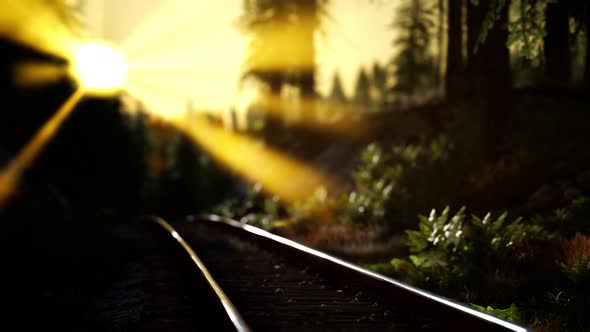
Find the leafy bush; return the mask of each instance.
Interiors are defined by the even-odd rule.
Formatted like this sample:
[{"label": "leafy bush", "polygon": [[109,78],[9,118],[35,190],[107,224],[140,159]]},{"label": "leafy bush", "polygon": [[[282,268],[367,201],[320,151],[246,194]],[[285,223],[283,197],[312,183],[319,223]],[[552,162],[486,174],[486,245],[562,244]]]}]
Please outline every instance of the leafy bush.
[{"label": "leafy bush", "polygon": [[573,329],[580,330],[586,330],[590,329],[590,320],[587,315],[587,309],[590,305],[590,237],[579,233],[570,239],[562,239],[560,242],[560,263],[563,273],[566,277],[551,295],[551,298],[558,311],[562,313],[562,316],[567,317],[567,325]]},{"label": "leafy bush", "polygon": [[[557,217],[547,219],[539,217],[528,220],[521,218],[509,220],[506,212],[495,218],[489,213],[483,218],[467,215],[465,206],[453,214],[447,206],[440,214],[433,210],[428,217],[420,216],[417,230],[407,230],[407,245],[411,253],[407,259],[395,258],[390,263],[396,273],[410,283],[471,303],[488,303],[487,307],[471,304],[478,309],[501,318],[522,323],[529,322],[537,328],[543,330],[584,330],[590,328],[590,321],[587,316],[587,309],[590,305],[590,237],[579,233],[571,238],[557,241],[558,233],[547,229],[544,222],[553,222]],[[382,265],[374,265],[380,271],[391,272]]]},{"label": "leafy bush", "polygon": [[494,218],[489,212],[483,219],[476,216],[467,216],[465,206],[452,216],[447,206],[440,214],[433,209],[428,217],[419,216],[418,230],[407,230],[408,246],[411,254],[407,260],[398,259],[391,262],[396,269],[412,283],[441,292],[457,295],[463,293],[463,299],[469,302],[495,303],[501,305],[508,305],[511,300],[508,296],[521,293],[529,293],[534,294],[534,290],[526,286],[531,271],[543,271],[536,264],[536,259],[546,244],[555,238],[555,234],[546,231],[541,225],[519,218],[509,221],[506,213]]},{"label": "leafy bush", "polygon": [[398,229],[413,223],[414,216],[425,208],[436,204],[441,196],[441,192],[447,188],[444,184],[433,186],[431,182],[447,180],[443,175],[447,169],[446,164],[453,146],[449,139],[445,136],[440,136],[427,143],[393,145],[388,150],[376,143],[369,144],[361,153],[359,165],[352,174],[354,185],[353,189],[335,202],[334,206],[338,212],[340,220],[367,223],[381,223],[387,220],[396,220]]}]

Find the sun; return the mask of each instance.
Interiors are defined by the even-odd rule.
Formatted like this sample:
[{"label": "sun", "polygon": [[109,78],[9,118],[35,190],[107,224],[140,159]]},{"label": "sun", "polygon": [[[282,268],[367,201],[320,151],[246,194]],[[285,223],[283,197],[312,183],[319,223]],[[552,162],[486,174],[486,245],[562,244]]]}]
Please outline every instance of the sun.
[{"label": "sun", "polygon": [[90,42],[81,44],[75,49],[72,64],[72,71],[81,88],[88,94],[103,95],[113,94],[122,89],[125,83],[127,74],[127,64],[123,54],[105,43],[101,42]]}]

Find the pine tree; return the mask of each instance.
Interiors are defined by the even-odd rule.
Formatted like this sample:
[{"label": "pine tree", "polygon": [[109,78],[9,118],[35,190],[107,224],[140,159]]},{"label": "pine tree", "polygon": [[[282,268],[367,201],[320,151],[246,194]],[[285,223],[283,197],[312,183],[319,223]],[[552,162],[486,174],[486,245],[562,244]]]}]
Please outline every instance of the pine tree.
[{"label": "pine tree", "polygon": [[279,38],[285,30],[284,24],[287,20],[288,16],[287,1],[278,0],[270,0],[266,1],[260,0],[244,0],[243,5],[243,13],[239,20],[239,24],[243,32],[247,34],[251,39],[248,49],[247,59],[244,64],[245,70],[243,78],[251,75],[259,79],[268,84],[273,94],[278,95],[285,79],[285,70],[279,67],[279,61],[288,57],[289,53],[288,45]]},{"label": "pine tree", "polygon": [[355,87],[354,101],[358,106],[363,107],[369,107],[371,103],[370,91],[371,85],[370,80],[367,73],[364,68],[360,68]]},{"label": "pine tree", "polygon": [[341,103],[345,102],[347,98],[346,97],[344,93],[339,73],[335,73],[333,77],[332,84],[332,89],[329,98],[332,102],[337,103]]},{"label": "pine tree", "polygon": [[252,75],[270,85],[271,93],[278,95],[283,85],[287,81],[300,87],[302,98],[313,98],[315,94],[315,46],[314,35],[320,28],[321,17],[325,15],[327,0],[300,0],[296,2],[287,0],[244,0],[243,6],[244,10],[239,20],[239,24],[243,31],[251,37],[251,41],[248,47],[248,57],[245,63],[246,70],[243,77]]},{"label": "pine tree", "polygon": [[427,4],[432,2],[421,0],[413,0],[411,1],[404,1],[397,11],[396,18],[392,25],[395,28],[400,30],[400,37],[394,41],[394,45],[401,49],[392,62],[395,69],[395,74],[397,82],[394,87],[394,91],[408,95],[412,95],[432,87],[434,76],[436,72],[433,58],[429,50],[431,40],[430,31],[434,25],[432,20],[433,12],[433,7]]},{"label": "pine tree", "polygon": [[372,70],[372,86],[374,93],[375,97],[373,102],[375,110],[380,111],[387,105],[389,97],[389,93],[388,80],[389,76],[386,68],[385,68],[378,63],[374,63]]}]

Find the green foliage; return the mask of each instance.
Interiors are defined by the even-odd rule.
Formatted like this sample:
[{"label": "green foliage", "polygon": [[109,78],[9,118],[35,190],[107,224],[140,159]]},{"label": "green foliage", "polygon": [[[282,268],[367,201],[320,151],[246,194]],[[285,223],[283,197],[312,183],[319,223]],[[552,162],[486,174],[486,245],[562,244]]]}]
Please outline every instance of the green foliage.
[{"label": "green foliage", "polygon": [[543,44],[543,40],[547,34],[545,28],[545,13],[547,4],[552,0],[520,0],[518,7],[518,14],[517,19],[508,23],[508,27],[509,35],[507,43],[507,47],[513,47],[516,52],[522,57],[531,60],[538,57],[542,50]]},{"label": "green foliage", "polygon": [[414,266],[417,272],[408,275],[414,283],[441,289],[476,289],[482,293],[489,291],[490,284],[502,282],[513,272],[512,267],[528,262],[532,257],[534,243],[552,240],[556,236],[545,230],[542,226],[520,218],[509,221],[506,213],[494,218],[489,212],[483,219],[476,216],[467,217],[465,206],[452,215],[448,206],[439,214],[433,209],[428,217],[420,216],[417,230],[407,230],[408,246],[411,253],[408,262]]},{"label": "green foliage", "polygon": [[586,196],[582,196],[572,201],[572,205],[576,208],[581,209],[590,205],[590,197]]},{"label": "green foliage", "polygon": [[366,267],[370,270],[378,273],[387,275],[392,273],[394,269],[392,265],[391,264],[383,263],[379,263],[375,264],[371,264]]},{"label": "green foliage", "polygon": [[517,323],[523,322],[523,316],[521,312],[517,306],[513,304],[509,307],[504,309],[494,308],[490,306],[485,307],[472,304],[473,307],[481,311],[499,318]]},{"label": "green foliage", "polygon": [[[509,35],[507,42],[507,46],[513,48],[519,56],[529,60],[539,57],[542,51],[543,44],[543,40],[547,34],[545,27],[545,16],[547,4],[557,1],[558,0],[521,0],[513,2],[513,15],[517,18],[507,23]],[[475,47],[472,51],[477,52],[480,46],[485,43],[489,32],[500,20],[502,11],[505,7],[510,5],[510,1],[504,0],[491,0],[486,15],[482,23]],[[476,6],[480,5],[478,0],[471,0],[471,3]]]},{"label": "green foliage", "polygon": [[[359,165],[352,174],[355,188],[335,202],[335,208],[339,211],[341,220],[351,220],[368,223],[381,223],[387,220],[396,220],[398,228],[410,224],[418,212],[429,206],[435,205],[440,196],[441,191],[445,191],[443,183],[453,179],[442,176],[446,170],[444,164],[448,161],[452,148],[452,144],[446,136],[440,136],[427,143],[405,144],[395,145],[386,150],[381,145],[374,143],[370,144],[361,151]],[[433,187],[433,183],[442,184]]]},{"label": "green foliage", "polygon": [[471,305],[482,311],[504,319],[519,323],[532,322],[536,327],[549,326],[563,330],[584,330],[590,327],[590,322],[587,316],[587,308],[590,304],[590,238],[580,233],[570,239],[561,239],[560,269],[554,262],[555,253],[548,254],[547,250],[555,249],[554,244],[558,234],[545,226],[564,213],[565,209],[557,209],[551,218],[538,217],[528,220],[521,218],[509,219],[506,212],[494,218],[489,212],[485,217],[467,216],[464,206],[453,215],[447,206],[440,214],[433,210],[428,217],[419,216],[418,230],[407,230],[408,247],[411,254],[407,259],[393,259],[390,263],[396,273],[414,284],[457,297],[462,293],[466,302],[491,303],[487,306]]},{"label": "green foliage", "polygon": [[246,189],[242,197],[229,199],[217,205],[212,209],[214,213],[230,218],[237,219],[243,222],[267,229],[273,227],[273,221],[280,219],[285,215],[285,210],[278,196],[266,196],[261,185],[257,184],[251,185],[245,183]]},{"label": "green foliage", "polygon": [[569,279],[576,283],[580,283],[581,281],[585,281],[590,275],[590,257],[584,254],[580,254],[575,257],[574,263],[570,265],[562,264],[563,271],[567,275]]},{"label": "green foliage", "polygon": [[555,306],[555,311],[561,314],[562,319],[564,319],[568,328],[573,331],[585,331],[590,329],[590,320],[587,314],[587,309],[590,305],[590,257],[586,254],[577,254],[574,259],[567,264],[563,262],[561,265],[563,274],[567,277],[566,281],[562,281],[559,286],[553,292],[549,292],[550,299]]}]

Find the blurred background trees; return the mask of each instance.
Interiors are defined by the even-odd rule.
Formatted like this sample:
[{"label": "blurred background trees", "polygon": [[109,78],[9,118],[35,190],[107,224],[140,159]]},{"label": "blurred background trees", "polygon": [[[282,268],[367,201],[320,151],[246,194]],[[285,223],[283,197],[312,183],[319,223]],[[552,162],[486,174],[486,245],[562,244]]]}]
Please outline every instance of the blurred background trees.
[{"label": "blurred background trees", "polygon": [[[39,216],[83,223],[100,220],[127,220],[135,214],[152,213],[170,217],[215,210],[301,239],[326,244],[322,238],[333,224],[345,230],[362,229],[367,233],[358,238],[340,231],[344,244],[365,245],[373,240],[385,245],[406,234],[412,245],[387,247],[385,255],[409,258],[384,264],[403,278],[468,302],[475,299],[491,311],[523,308],[520,317],[528,324],[551,312],[561,328],[588,327],[580,313],[589,293],[583,282],[590,275],[584,248],[587,242],[590,194],[590,173],[588,91],[590,84],[590,4],[584,0],[396,0],[390,26],[392,50],[387,63],[376,62],[353,68],[353,82],[348,82],[344,72],[329,72],[330,89],[324,95],[319,92],[317,76],[322,65],[317,58],[323,25],[331,18],[330,5],[342,0],[244,0],[237,24],[249,41],[241,75],[242,84],[253,78],[261,100],[245,112],[252,123],[263,117],[262,142],[289,157],[335,177],[341,186],[338,192],[321,187],[305,202],[286,202],[277,196],[264,197],[260,184],[247,184],[218,164],[178,128],[151,115],[142,105],[130,109],[117,98],[87,98],[29,174],[15,204],[1,213],[10,220],[25,219],[22,229],[35,224],[41,229]],[[19,104],[18,110],[3,108],[0,135],[0,162],[8,161],[73,88],[67,79],[41,89],[18,89],[9,78],[18,61],[43,61],[65,65],[64,59],[55,59],[1,39],[1,97],[6,105]],[[56,11],[67,22],[76,22],[64,1],[55,1]],[[555,289],[575,299],[564,305]],[[190,123],[196,109],[190,107],[183,122]],[[229,130],[236,130],[237,115],[234,108]],[[305,115],[316,121],[286,121]],[[558,311],[557,306],[573,308],[574,318],[566,311]],[[434,230],[440,237],[442,246],[430,236]],[[444,235],[445,227],[454,229],[454,234]],[[248,138],[257,137],[251,124]],[[542,278],[530,278],[536,272],[545,273]],[[453,216],[449,211],[467,205]],[[212,125],[221,121],[211,114]],[[418,213],[432,216],[417,219]],[[514,218],[502,216],[508,210]]]},{"label": "blurred background trees", "polygon": [[315,98],[315,72],[316,68],[315,55],[315,33],[321,29],[321,20],[326,14],[327,0],[304,0],[295,2],[282,0],[243,0],[243,13],[238,22],[239,26],[245,34],[251,37],[247,58],[244,63],[244,72],[243,77],[253,76],[261,80],[269,86],[271,95],[279,95],[284,84],[291,84],[297,86],[300,90],[302,98],[309,99]]},{"label": "blurred background trees", "polygon": [[432,32],[434,27],[434,7],[432,1],[425,1],[418,0],[414,1],[405,1],[398,7],[392,24],[392,28],[397,30],[399,35],[394,41],[394,46],[398,49],[398,53],[391,62],[394,68],[393,74],[396,80],[393,91],[398,94],[411,96],[419,93],[423,94],[427,90],[432,90],[435,86],[437,80],[436,63],[431,51],[433,36]]}]

